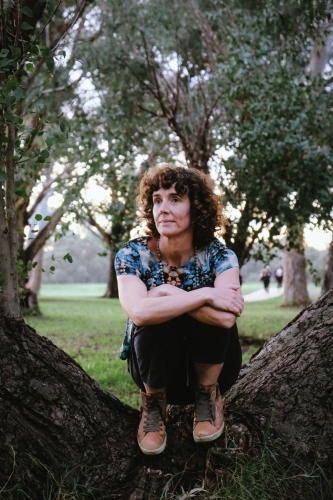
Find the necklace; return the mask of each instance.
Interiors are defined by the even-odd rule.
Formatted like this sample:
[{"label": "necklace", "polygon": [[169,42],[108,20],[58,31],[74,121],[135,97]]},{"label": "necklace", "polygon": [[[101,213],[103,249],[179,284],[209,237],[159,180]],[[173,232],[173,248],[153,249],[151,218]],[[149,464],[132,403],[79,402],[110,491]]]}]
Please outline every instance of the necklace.
[{"label": "necklace", "polygon": [[[165,284],[179,285],[180,283],[179,273],[177,270],[176,266],[167,266],[168,278],[166,283],[165,277],[164,266],[162,262],[162,258],[159,245],[159,238],[157,241],[157,253],[159,264],[159,272],[161,276],[162,282]],[[200,285],[199,276],[199,268],[197,254],[197,249],[195,246],[194,250],[195,266],[195,273],[193,281],[193,289],[197,289]]]}]

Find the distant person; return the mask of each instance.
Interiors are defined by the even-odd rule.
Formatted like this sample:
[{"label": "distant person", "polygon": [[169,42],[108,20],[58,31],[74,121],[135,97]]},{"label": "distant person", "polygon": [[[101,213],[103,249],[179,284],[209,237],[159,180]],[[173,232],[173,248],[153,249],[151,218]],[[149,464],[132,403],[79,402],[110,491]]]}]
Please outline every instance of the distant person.
[{"label": "distant person", "polygon": [[261,273],[261,277],[260,278],[264,285],[264,289],[268,294],[269,290],[269,287],[271,275],[270,267],[268,265],[264,267]]},{"label": "distant person", "polygon": [[241,352],[237,331],[236,320],[242,312],[244,300],[240,290],[238,261],[236,255],[213,236],[217,227],[223,229],[224,220],[221,205],[208,177],[194,169],[164,165],[146,171],[140,183],[138,200],[142,215],[146,223],[148,235],[131,240],[118,252],[115,261],[118,280],[120,301],[129,318],[121,359],[128,359],[128,367],[134,381],[141,390],[142,408],[137,438],[140,449],[144,454],[153,455],[163,452],[166,445],[166,404],[195,404],[194,412],[193,437],[196,442],[213,441],[221,435],[224,427],[222,394],[236,382],[241,366]]},{"label": "distant person", "polygon": [[275,278],[277,282],[277,288],[281,288],[282,287],[283,277],[283,269],[282,265],[279,265],[276,269],[274,275],[275,273]]}]

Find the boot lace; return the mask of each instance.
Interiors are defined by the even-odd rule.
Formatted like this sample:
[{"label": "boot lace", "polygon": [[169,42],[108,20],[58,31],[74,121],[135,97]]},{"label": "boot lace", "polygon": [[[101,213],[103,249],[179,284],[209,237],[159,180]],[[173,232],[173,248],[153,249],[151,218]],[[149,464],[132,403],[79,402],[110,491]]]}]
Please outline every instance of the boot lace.
[{"label": "boot lace", "polygon": [[216,407],[214,399],[210,391],[200,390],[196,393],[195,410],[195,418],[196,422],[202,422],[207,421],[214,422],[216,413]]},{"label": "boot lace", "polygon": [[143,426],[144,432],[153,432],[161,430],[162,410],[161,405],[162,401],[156,400],[152,400],[147,402],[147,413],[145,416],[145,420]]}]

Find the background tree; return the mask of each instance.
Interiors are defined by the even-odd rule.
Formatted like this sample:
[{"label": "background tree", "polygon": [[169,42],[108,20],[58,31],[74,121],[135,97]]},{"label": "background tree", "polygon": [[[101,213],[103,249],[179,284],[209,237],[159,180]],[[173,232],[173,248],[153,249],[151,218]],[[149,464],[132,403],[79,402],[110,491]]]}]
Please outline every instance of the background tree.
[{"label": "background tree", "polygon": [[[70,190],[72,185],[71,181],[75,175],[75,161],[64,161],[64,145],[69,134],[64,135],[65,123],[61,117],[67,102],[73,97],[73,93],[80,79],[70,79],[70,72],[76,61],[75,49],[80,38],[84,33],[85,16],[88,2],[68,2],[65,8],[61,3],[52,2],[42,8],[28,2],[20,10],[20,6],[3,6],[2,31],[3,82],[7,82],[2,88],[2,104],[4,116],[9,124],[11,119],[13,128],[15,153],[15,205],[18,235],[20,275],[19,280],[22,290],[22,304],[26,307],[31,306],[31,291],[25,287],[27,272],[37,264],[35,258],[59,223],[65,211],[66,203],[71,196],[64,197],[64,202],[50,213],[36,214],[36,208],[62,180],[67,180]],[[33,215],[37,217],[46,216],[43,229],[28,241],[25,233]],[[70,45],[68,61],[64,64],[65,50],[66,45]],[[17,29],[14,44],[11,37],[11,29]],[[39,19],[38,15],[45,16],[45,20]],[[35,25],[37,32],[31,35]],[[6,141],[4,130],[2,136]],[[2,181],[6,180],[4,173]],[[37,228],[31,228],[35,233]]]},{"label": "background tree", "polygon": [[322,294],[324,294],[329,290],[333,288],[333,238],[332,240],[329,247],[328,255],[326,263],[324,276],[322,288]]},{"label": "background tree", "polygon": [[[304,71],[308,64],[309,40],[315,33],[313,26],[307,30],[311,33],[307,39],[302,34],[310,11],[293,10],[293,14],[298,16],[297,27],[284,27],[281,19],[290,14],[289,7],[281,5],[279,12],[271,3],[260,16],[255,8],[236,4],[225,7],[219,1],[210,6],[184,0],[175,7],[167,2],[162,9],[153,1],[142,4],[127,2],[121,9],[110,1],[103,11],[102,29],[113,34],[112,38],[105,37],[95,42],[94,57],[88,56],[92,73],[106,74],[110,86],[121,77],[126,83],[126,95],[137,95],[139,99],[130,103],[132,111],[153,129],[169,135],[168,145],[170,153],[183,154],[188,165],[206,172],[218,169],[232,223],[226,236],[227,244],[237,252],[241,266],[249,259],[254,243],[258,243],[265,230],[276,243],[282,229],[308,221],[319,214],[321,220],[328,219],[331,208],[331,168],[329,95],[324,83],[313,79]],[[108,72],[99,55],[105,51],[113,62],[113,75]],[[295,245],[301,238],[289,238],[290,244]],[[223,154],[223,147],[228,151],[229,160]],[[119,100],[124,107],[126,101]],[[318,177],[318,163],[321,167]]]}]

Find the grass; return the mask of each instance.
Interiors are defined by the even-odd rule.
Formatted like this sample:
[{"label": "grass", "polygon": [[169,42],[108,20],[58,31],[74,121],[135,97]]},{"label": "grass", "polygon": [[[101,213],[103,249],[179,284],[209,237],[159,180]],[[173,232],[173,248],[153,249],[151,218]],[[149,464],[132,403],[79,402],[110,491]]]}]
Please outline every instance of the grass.
[{"label": "grass", "polygon": [[[41,317],[28,317],[27,321],[39,334],[47,337],[55,344],[69,354],[93,378],[114,395],[131,406],[138,407],[139,403],[138,390],[127,372],[127,363],[118,359],[117,355],[122,342],[126,317],[117,299],[104,299],[86,295],[84,289],[85,285],[81,285],[82,291],[82,296],[60,296],[61,286],[57,287],[55,298],[41,296],[40,301]],[[62,291],[68,294],[70,288],[76,291],[74,286],[65,286]],[[93,290],[89,285],[88,289]]]},{"label": "grass", "polygon": [[174,494],[173,489],[173,483],[177,482],[177,478],[171,478],[165,486],[161,500],[183,500],[194,497],[203,500],[286,500],[297,498],[305,500],[327,500],[332,499],[333,489],[332,483],[325,475],[319,464],[315,462],[310,470],[305,470],[298,461],[297,455],[290,457],[289,465],[284,465],[280,460],[278,450],[264,443],[254,454],[243,454],[234,449],[227,449],[212,448],[208,451],[204,481],[197,485],[193,484],[192,488],[186,493],[182,487],[182,494]]},{"label": "grass", "polygon": [[[47,337],[76,360],[89,375],[97,381],[106,389],[123,401],[134,407],[139,407],[139,395],[138,390],[128,373],[126,362],[118,359],[117,355],[122,342],[126,317],[117,299],[101,299],[106,285],[91,283],[87,284],[69,284],[43,285],[39,305],[43,316],[27,318],[27,322],[40,334]],[[278,297],[259,302],[246,302],[242,317],[238,321],[239,335],[261,340],[267,340],[279,331],[298,314],[299,309],[283,308],[279,307],[282,301],[282,297]],[[263,285],[259,284],[244,284],[242,288],[244,294],[260,289]],[[252,347],[244,355],[244,361],[248,359],[258,347]]]}]

